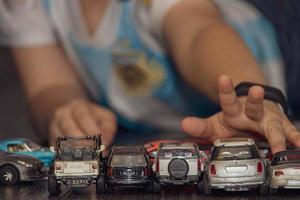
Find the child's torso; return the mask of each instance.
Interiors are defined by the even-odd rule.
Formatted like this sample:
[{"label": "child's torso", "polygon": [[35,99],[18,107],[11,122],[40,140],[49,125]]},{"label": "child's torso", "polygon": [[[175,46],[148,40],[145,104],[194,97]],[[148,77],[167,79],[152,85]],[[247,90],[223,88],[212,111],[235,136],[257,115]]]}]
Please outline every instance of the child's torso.
[{"label": "child's torso", "polygon": [[94,28],[94,32],[91,37],[85,26],[78,0],[70,1],[52,1],[48,6],[49,11],[52,16],[54,25],[67,52],[76,66],[85,82],[94,95],[94,98],[115,111],[118,115],[120,120],[125,126],[141,128],[138,124],[144,124],[161,129],[173,130],[179,130],[180,120],[185,116],[189,114],[194,114],[205,116],[216,110],[215,107],[206,106],[210,102],[204,97],[199,95],[185,84],[177,73],[171,60],[165,51],[162,44],[164,41],[160,40],[153,32],[151,25],[148,7],[144,1],[123,1],[111,0],[107,6],[98,27]]},{"label": "child's torso", "polygon": [[[136,0],[126,1],[110,0],[105,11],[102,15],[98,27],[94,27],[94,31],[92,35],[86,29],[82,15],[79,0],[44,0],[46,6],[62,44],[87,87],[95,99],[113,110],[117,113],[121,124],[131,128],[141,128],[140,124],[167,130],[180,130],[180,120],[187,115],[207,116],[216,111],[216,107],[205,97],[189,87],[177,72],[174,64],[165,50],[164,41],[161,36],[156,35],[150,17],[148,1]],[[234,6],[223,1],[215,0],[218,4],[225,17],[235,28],[239,32],[262,66],[270,63],[274,66],[274,56],[270,57],[270,51],[277,54],[271,29],[267,21],[254,10],[235,0],[231,0]],[[232,9],[239,13],[234,16]],[[238,15],[244,16],[241,20]],[[266,56],[261,56],[264,51]]]}]

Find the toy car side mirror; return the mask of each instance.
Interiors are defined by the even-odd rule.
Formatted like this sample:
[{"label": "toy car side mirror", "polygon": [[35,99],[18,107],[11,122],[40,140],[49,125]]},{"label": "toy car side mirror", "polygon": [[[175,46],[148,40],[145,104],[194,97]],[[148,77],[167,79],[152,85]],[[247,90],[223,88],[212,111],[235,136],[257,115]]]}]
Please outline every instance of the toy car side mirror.
[{"label": "toy car side mirror", "polygon": [[101,144],[103,145],[100,145],[100,149],[99,150],[100,152],[105,150],[105,145]]},{"label": "toy car side mirror", "polygon": [[50,146],[50,150],[49,148],[50,152],[51,152],[55,153],[56,151],[55,152],[55,147],[54,146]]},{"label": "toy car side mirror", "polygon": [[208,156],[207,155],[204,151],[200,151],[199,153],[201,158],[202,157],[204,160],[208,160]]},{"label": "toy car side mirror", "polygon": [[149,154],[150,159],[155,159],[156,155],[157,155],[157,151],[154,151],[150,153]]},{"label": "toy car side mirror", "polygon": [[270,159],[265,158],[263,161],[264,161],[265,166],[269,166],[271,162]]}]

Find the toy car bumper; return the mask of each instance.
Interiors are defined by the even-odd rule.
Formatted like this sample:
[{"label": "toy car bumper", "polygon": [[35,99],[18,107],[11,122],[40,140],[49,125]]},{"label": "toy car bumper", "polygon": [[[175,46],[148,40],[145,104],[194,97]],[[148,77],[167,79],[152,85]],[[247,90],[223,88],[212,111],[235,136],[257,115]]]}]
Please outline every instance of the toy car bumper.
[{"label": "toy car bumper", "polygon": [[97,176],[59,176],[61,177],[56,177],[56,180],[60,183],[62,183],[66,185],[71,185],[73,187],[79,187],[89,185],[96,182]]},{"label": "toy car bumper", "polygon": [[187,176],[186,178],[182,179],[175,179],[169,176],[160,176],[156,178],[158,179],[157,180],[163,185],[181,185],[192,184],[196,184],[198,182],[199,178],[198,176]]},{"label": "toy car bumper", "polygon": [[210,178],[209,184],[211,188],[218,189],[223,189],[229,191],[239,191],[248,190],[252,188],[257,188],[262,186],[265,185],[265,180],[260,178],[260,179],[254,178],[256,177],[242,178],[223,178],[213,177],[215,178]]},{"label": "toy car bumper", "polygon": [[278,188],[282,188],[299,189],[300,187],[300,180],[298,179],[273,179],[271,180],[270,181],[270,188],[274,188],[274,189]]},{"label": "toy car bumper", "polygon": [[123,187],[127,186],[129,187],[133,186],[131,187],[141,186],[145,186],[151,183],[151,180],[148,178],[145,178],[141,179],[109,179],[107,180],[107,184],[110,186],[125,186]]}]

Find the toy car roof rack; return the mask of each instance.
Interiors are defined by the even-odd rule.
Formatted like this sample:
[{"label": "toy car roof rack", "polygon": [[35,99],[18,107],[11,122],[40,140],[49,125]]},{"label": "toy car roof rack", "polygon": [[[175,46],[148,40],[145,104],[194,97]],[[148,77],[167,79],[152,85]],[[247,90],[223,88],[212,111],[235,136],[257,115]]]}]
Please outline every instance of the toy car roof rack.
[{"label": "toy car roof rack", "polygon": [[57,141],[61,141],[75,139],[82,139],[93,140],[98,138],[99,140],[99,136],[101,139],[101,134],[99,134],[95,135],[83,136],[79,137],[65,136],[59,136],[57,139]]},{"label": "toy car roof rack", "polygon": [[83,139],[90,140],[96,140],[96,146],[99,147],[102,143],[102,138],[101,140],[102,135],[101,134],[97,134],[95,135],[84,136],[78,137],[65,136],[61,137],[62,136],[57,137],[56,143],[56,147],[57,147],[61,146],[58,144],[62,141],[71,140],[85,140]]}]

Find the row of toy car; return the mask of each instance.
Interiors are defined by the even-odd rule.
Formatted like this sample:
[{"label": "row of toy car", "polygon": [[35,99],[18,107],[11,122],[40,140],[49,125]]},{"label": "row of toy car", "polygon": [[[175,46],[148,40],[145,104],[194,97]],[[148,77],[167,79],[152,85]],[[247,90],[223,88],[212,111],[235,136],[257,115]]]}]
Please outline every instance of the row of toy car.
[{"label": "row of toy car", "polygon": [[[66,184],[76,188],[95,183],[97,193],[103,193],[114,187],[137,187],[158,193],[161,189],[161,185],[197,185],[198,191],[208,194],[214,189],[222,189],[232,191],[248,190],[254,188],[259,188],[262,195],[268,192],[268,186],[271,193],[276,193],[278,188],[300,188],[300,150],[291,150],[274,154],[272,162],[262,158],[257,147],[252,139],[242,138],[235,138],[216,140],[211,148],[207,144],[193,141],[159,141],[146,144],[145,147],[113,147],[105,160],[102,156],[103,147],[100,136],[88,136],[83,138],[59,137],[55,147],[55,158],[49,172],[48,187],[50,194],[58,194],[60,190],[60,184]],[[30,156],[11,153],[1,151],[0,174],[0,181],[4,184],[13,184],[25,180],[36,180],[46,175],[44,164],[40,161]]]},{"label": "row of toy car", "polygon": [[[258,189],[261,194],[266,194],[268,191],[273,194],[277,192],[280,188],[300,189],[300,150],[292,147],[288,147],[289,150],[276,153],[272,156],[267,146],[263,143],[259,142],[260,150],[254,141],[248,138],[230,138],[217,140],[208,148],[207,143],[193,141],[198,144],[203,151],[199,151],[201,154],[199,165],[204,167],[204,170],[200,169],[199,171],[202,172],[201,180],[197,181],[197,190],[202,193],[209,194],[211,193],[213,189],[222,189],[228,191],[240,191],[254,189]],[[154,158],[154,170],[159,178],[160,172],[159,167],[155,166],[157,162],[159,166],[159,147],[158,143],[176,143],[176,141],[159,141],[146,144],[148,151],[156,157],[156,161]],[[186,177],[181,176],[176,178],[171,181],[175,184],[179,184],[183,182]],[[181,172],[185,171],[185,169],[181,167]],[[204,151],[209,156],[205,157]]]},{"label": "row of toy car", "polygon": [[[158,148],[155,158],[152,157],[144,146],[114,146],[110,151],[108,157],[104,159],[102,156],[103,149],[101,143],[100,136],[88,137],[76,138],[68,137],[58,138],[55,149],[56,153],[53,165],[50,169],[48,181],[48,190],[51,195],[56,195],[60,193],[60,185],[65,184],[74,187],[81,187],[95,183],[97,194],[101,194],[112,190],[118,187],[126,188],[131,187],[144,189],[144,191],[159,193],[161,190],[161,185],[179,185],[188,184],[192,185],[200,183],[204,167],[203,162],[206,158],[205,154],[201,154],[196,144],[192,143],[183,143],[179,142],[165,143],[161,143]],[[153,158],[156,164],[153,166]],[[91,142],[89,145],[87,141]]]},{"label": "row of toy car", "polygon": [[295,149],[279,152],[272,156],[272,160],[262,157],[254,141],[248,138],[230,138],[228,139],[220,139],[215,141],[209,155],[203,179],[203,192],[207,194],[211,193],[212,189],[222,189],[232,191],[248,190],[254,188],[258,188],[261,194],[273,193],[277,193],[278,189],[300,189],[300,149]]}]

